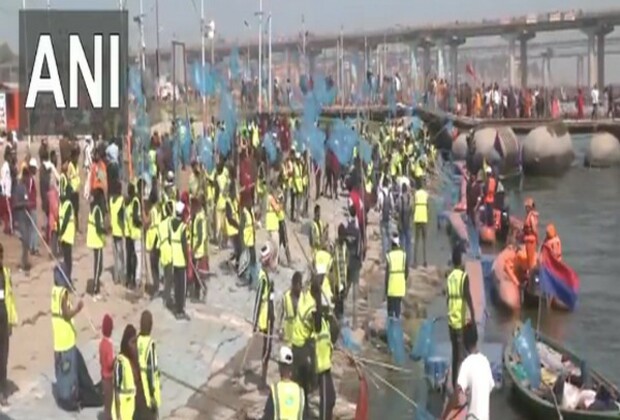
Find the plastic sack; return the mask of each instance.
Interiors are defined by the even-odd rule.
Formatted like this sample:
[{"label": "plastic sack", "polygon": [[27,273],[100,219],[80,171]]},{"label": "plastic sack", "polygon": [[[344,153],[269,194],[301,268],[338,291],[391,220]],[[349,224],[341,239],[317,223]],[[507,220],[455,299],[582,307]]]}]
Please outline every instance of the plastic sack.
[{"label": "plastic sack", "polygon": [[341,331],[342,345],[348,350],[354,353],[359,353],[361,350],[360,342],[359,344],[355,339],[353,333],[350,327],[343,327]]},{"label": "plastic sack", "polygon": [[420,327],[413,346],[410,354],[410,358],[415,361],[424,360],[434,354],[435,347],[434,330],[434,319],[425,319]]},{"label": "plastic sack", "polygon": [[400,365],[404,364],[405,360],[405,353],[404,338],[401,319],[388,318],[387,335],[388,346],[396,364]]},{"label": "plastic sack", "polygon": [[535,336],[529,318],[521,327],[519,331],[513,339],[513,346],[520,358],[523,367],[529,381],[531,387],[535,389],[539,387],[541,382],[540,359],[537,348]]}]

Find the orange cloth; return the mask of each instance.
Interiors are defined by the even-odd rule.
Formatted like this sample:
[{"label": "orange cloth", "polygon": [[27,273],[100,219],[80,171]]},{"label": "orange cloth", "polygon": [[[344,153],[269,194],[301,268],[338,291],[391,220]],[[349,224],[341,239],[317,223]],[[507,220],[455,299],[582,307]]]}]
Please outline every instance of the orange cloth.
[{"label": "orange cloth", "polygon": [[103,193],[107,195],[107,168],[105,162],[99,161],[100,162],[95,162],[91,165],[89,177],[90,185],[90,190],[91,192],[98,188],[102,189]]},{"label": "orange cloth", "polygon": [[494,199],[497,183],[494,176],[490,176],[487,181],[487,185],[486,194],[484,200],[485,204],[489,204],[493,205],[495,198]]},{"label": "orange cloth", "polygon": [[525,242],[525,248],[527,259],[527,269],[530,270],[536,267],[537,263],[537,246],[536,242]]},{"label": "orange cloth", "polygon": [[538,214],[535,210],[530,210],[527,214],[523,226],[524,242],[531,242],[535,243],[538,242]]}]

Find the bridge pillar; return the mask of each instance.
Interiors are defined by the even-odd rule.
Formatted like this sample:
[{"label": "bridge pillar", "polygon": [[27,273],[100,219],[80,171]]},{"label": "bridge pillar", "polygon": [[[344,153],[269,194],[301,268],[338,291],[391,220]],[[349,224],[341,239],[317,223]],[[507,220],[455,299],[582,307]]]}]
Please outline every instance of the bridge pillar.
[{"label": "bridge pillar", "polygon": [[430,77],[432,69],[431,47],[433,46],[432,41],[425,39],[420,42],[420,46],[422,47],[423,53],[423,74],[424,86],[426,83]]},{"label": "bridge pillar", "polygon": [[528,84],[528,69],[527,46],[527,42],[535,37],[535,33],[528,32],[524,32],[518,35],[520,46],[520,55],[521,77],[521,88],[527,88]]},{"label": "bridge pillar", "polygon": [[467,41],[463,38],[454,37],[449,40],[448,44],[450,48],[450,73],[451,77],[450,79],[450,83],[455,89],[458,84],[458,47],[464,44]]},{"label": "bridge pillar", "polygon": [[583,30],[587,36],[587,60],[588,88],[591,89],[596,82],[595,78],[596,70],[595,54],[596,42],[596,34],[594,30],[590,29]]},{"label": "bridge pillar", "polygon": [[307,51],[308,65],[309,76],[314,76],[316,71],[316,61],[317,57],[321,54],[321,51]]},{"label": "bridge pillar", "polygon": [[418,60],[418,56],[417,52],[418,46],[418,42],[415,40],[409,43],[410,62],[409,87],[412,92],[419,87]]},{"label": "bridge pillar", "polygon": [[583,55],[579,55],[577,56],[576,71],[576,87],[580,87],[584,85],[584,57]]},{"label": "bridge pillar", "polygon": [[442,39],[438,39],[436,42],[436,47],[437,57],[436,55],[437,70],[436,75],[438,79],[446,79],[446,70],[447,62],[445,52],[445,41]]},{"label": "bridge pillar", "polygon": [[605,87],[605,37],[613,31],[613,27],[606,26],[599,29],[598,33],[596,34],[597,40],[597,78],[598,88],[602,91]]}]

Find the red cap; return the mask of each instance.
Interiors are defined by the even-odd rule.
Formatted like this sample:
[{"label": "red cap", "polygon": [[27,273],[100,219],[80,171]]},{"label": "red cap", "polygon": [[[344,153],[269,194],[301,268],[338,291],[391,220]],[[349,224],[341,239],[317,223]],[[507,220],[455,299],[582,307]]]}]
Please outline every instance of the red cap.
[{"label": "red cap", "polygon": [[108,338],[111,336],[113,328],[113,321],[110,315],[109,314],[105,314],[103,318],[102,325],[102,332],[104,336]]}]

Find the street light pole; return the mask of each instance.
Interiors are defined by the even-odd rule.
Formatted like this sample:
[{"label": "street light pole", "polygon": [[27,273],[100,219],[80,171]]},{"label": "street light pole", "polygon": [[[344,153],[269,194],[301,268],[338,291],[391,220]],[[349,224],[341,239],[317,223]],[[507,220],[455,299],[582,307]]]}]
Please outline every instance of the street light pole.
[{"label": "street light pole", "polygon": [[[206,60],[205,53],[205,9],[204,0],[201,0],[201,58],[201,83],[204,85]],[[206,89],[203,85],[201,95],[202,109],[201,109],[203,124],[203,132],[205,129],[204,125],[206,121],[206,95],[204,91]]]},{"label": "street light pole", "polygon": [[258,112],[262,114],[262,82],[263,84],[262,75],[262,43],[263,21],[262,19],[263,15],[263,1],[259,0],[259,9],[258,13],[259,21],[258,53]]},{"label": "street light pole", "polygon": [[268,17],[268,79],[269,77],[268,84],[268,100],[269,112],[272,113],[272,103],[273,87],[272,82],[273,84],[272,71],[272,17],[271,12]]}]

